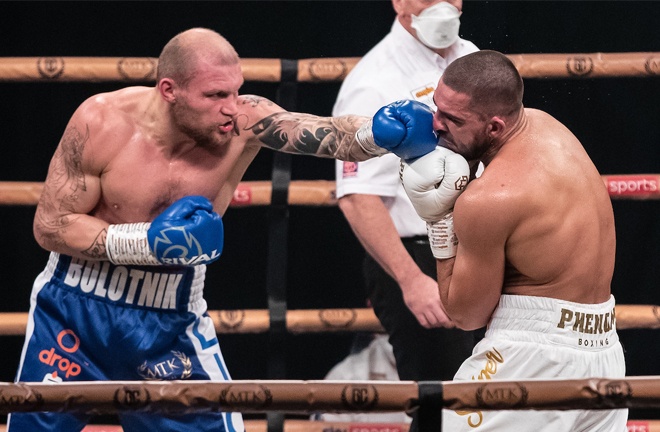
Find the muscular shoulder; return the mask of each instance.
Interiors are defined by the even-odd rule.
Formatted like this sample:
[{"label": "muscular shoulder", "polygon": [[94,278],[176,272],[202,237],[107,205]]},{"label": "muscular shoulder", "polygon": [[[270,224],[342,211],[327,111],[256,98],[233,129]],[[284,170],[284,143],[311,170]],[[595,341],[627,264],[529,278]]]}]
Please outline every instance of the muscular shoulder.
[{"label": "muscular shoulder", "polygon": [[71,118],[71,123],[79,127],[83,127],[96,137],[111,134],[116,137],[128,129],[132,129],[139,120],[136,115],[140,104],[147,96],[149,89],[142,87],[131,87],[117,91],[98,94],[90,97],[80,105]]},{"label": "muscular shoulder", "polygon": [[74,140],[80,144],[80,148],[85,159],[94,166],[94,171],[102,170],[105,162],[111,155],[121,151],[121,147],[130,141],[130,137],[134,134],[136,121],[134,114],[140,102],[149,90],[143,87],[132,87],[118,91],[98,94],[90,97],[79,106],[72,116],[67,126],[63,139],[63,143],[67,140]]},{"label": "muscular shoulder", "polygon": [[518,215],[525,204],[525,200],[521,198],[520,190],[510,186],[518,181],[507,174],[500,176],[493,172],[488,173],[487,169],[481,177],[472,181],[468,186],[466,190],[458,199],[454,207],[455,221],[458,231],[477,236],[481,233],[491,231],[495,228],[502,231],[503,236],[509,235],[518,220]]},{"label": "muscular shoulder", "polygon": [[[112,92],[100,93],[92,96],[85,100],[78,108],[73,117],[90,124],[94,124],[99,126],[109,120],[121,119],[122,115],[131,115],[137,108],[139,104],[147,95],[152,90],[146,87],[130,87]],[[104,116],[100,120],[99,116]],[[111,115],[110,119],[106,118]]]}]

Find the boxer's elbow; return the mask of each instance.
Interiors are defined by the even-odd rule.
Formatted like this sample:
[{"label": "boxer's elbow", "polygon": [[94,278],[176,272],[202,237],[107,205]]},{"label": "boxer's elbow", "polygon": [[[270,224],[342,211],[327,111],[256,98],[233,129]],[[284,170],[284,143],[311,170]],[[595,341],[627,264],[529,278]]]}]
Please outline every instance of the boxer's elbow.
[{"label": "boxer's elbow", "polygon": [[452,321],[456,326],[456,327],[462,330],[467,331],[475,330],[484,327],[488,321],[483,322],[480,320],[475,320],[470,318],[466,319],[462,317],[456,318],[451,317]]},{"label": "boxer's elbow", "polygon": [[457,328],[467,331],[474,330],[484,327],[488,323],[489,317],[482,314],[470,308],[468,308],[449,303],[450,304],[445,305],[446,312],[448,316]]},{"label": "boxer's elbow", "polygon": [[57,245],[63,243],[58,229],[56,229],[57,223],[51,220],[38,208],[33,222],[33,235],[37,243],[44,249],[50,251],[54,251],[57,249]]},{"label": "boxer's elbow", "polygon": [[36,241],[38,245],[42,248],[50,251],[52,249],[50,245],[52,244],[52,234],[50,235],[44,230],[42,225],[38,224],[33,224],[33,234]]}]

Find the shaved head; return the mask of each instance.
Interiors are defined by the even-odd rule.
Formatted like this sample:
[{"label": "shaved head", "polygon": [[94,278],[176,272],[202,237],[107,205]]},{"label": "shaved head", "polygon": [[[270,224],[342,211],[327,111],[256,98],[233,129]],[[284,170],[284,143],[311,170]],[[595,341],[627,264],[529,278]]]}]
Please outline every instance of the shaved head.
[{"label": "shaved head", "polygon": [[159,81],[163,78],[171,78],[180,85],[185,87],[194,76],[198,65],[202,63],[207,63],[219,66],[234,65],[239,63],[239,57],[231,44],[223,37],[215,31],[204,28],[192,28],[176,35],[165,45],[159,57],[157,72],[157,80]]}]

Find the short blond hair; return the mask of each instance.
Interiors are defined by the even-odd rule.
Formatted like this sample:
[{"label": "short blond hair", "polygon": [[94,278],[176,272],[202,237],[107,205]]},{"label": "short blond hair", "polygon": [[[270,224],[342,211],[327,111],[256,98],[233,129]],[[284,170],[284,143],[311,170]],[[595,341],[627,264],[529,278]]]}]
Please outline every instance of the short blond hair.
[{"label": "short blond hair", "polygon": [[158,59],[157,76],[157,82],[164,78],[171,78],[184,88],[196,74],[197,64],[200,59],[211,59],[221,65],[231,65],[239,63],[239,57],[232,45],[220,34],[207,28],[193,28],[175,35],[164,47]]}]

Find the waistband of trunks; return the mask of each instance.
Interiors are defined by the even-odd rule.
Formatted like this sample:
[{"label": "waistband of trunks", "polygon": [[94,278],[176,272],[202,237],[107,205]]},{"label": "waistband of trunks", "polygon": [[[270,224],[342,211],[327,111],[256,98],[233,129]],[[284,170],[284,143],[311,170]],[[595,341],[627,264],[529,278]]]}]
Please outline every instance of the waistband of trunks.
[{"label": "waistband of trunks", "polygon": [[616,329],[615,299],[612,295],[608,301],[598,304],[584,304],[549,298],[517,295],[502,295],[499,304],[494,313],[488,328],[486,336],[497,337],[504,337],[508,339],[570,346],[591,350],[606,349],[619,341]]},{"label": "waistband of trunks", "polygon": [[98,261],[86,260],[51,252],[45,271],[50,281],[79,294],[123,306],[179,312],[196,311],[204,304],[203,292],[206,265],[190,266],[148,266],[116,265],[106,261]]}]

